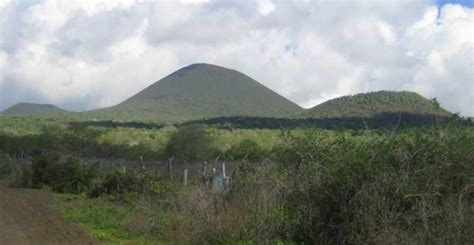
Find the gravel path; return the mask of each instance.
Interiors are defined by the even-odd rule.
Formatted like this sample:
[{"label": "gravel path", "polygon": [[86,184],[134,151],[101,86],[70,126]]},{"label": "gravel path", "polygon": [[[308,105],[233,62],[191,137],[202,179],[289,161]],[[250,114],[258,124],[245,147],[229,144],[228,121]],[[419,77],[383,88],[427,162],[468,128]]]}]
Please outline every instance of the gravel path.
[{"label": "gravel path", "polygon": [[59,214],[51,209],[54,201],[49,194],[34,190],[29,190],[9,188],[0,184],[0,245],[19,244],[94,244],[98,243],[92,239],[83,231],[77,227],[71,224]]}]

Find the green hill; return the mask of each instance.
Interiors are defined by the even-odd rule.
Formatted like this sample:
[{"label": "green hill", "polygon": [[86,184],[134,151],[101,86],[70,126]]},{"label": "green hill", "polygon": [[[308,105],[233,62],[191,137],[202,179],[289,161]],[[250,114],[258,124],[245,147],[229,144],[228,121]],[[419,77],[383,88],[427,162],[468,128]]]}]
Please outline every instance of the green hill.
[{"label": "green hill", "polygon": [[449,112],[440,107],[437,101],[429,100],[414,92],[403,91],[399,92],[391,91],[379,91],[377,92],[373,92],[341,97],[327,101],[310,109],[306,110],[303,114],[305,117],[326,118],[355,117],[372,117],[383,114],[403,113],[427,115],[446,116],[450,116]]},{"label": "green hill", "polygon": [[[197,121],[212,118],[221,118],[217,121],[232,119],[241,121],[258,120],[254,118],[319,119],[326,119],[370,117],[385,123],[384,118],[392,118],[400,113],[415,115],[403,117],[419,121],[419,116],[450,116],[449,112],[440,107],[436,101],[427,99],[416,93],[405,91],[398,92],[392,91],[380,91],[341,97],[327,101],[310,109],[305,110],[251,78],[237,71],[218,66],[207,64],[194,64],[178,70],[155,83],[123,102],[112,107],[78,113],[69,112],[52,105],[43,104],[19,103],[9,108],[0,115],[30,116],[37,117],[59,117],[66,116],[81,120],[149,121],[161,123],[193,121]],[[334,123],[329,121],[317,122],[324,125]],[[304,124],[313,123],[305,121]]]},{"label": "green hill", "polygon": [[97,119],[108,118],[123,120],[151,120],[165,122],[173,122],[215,117],[232,116],[283,117],[296,114],[303,110],[299,106],[257,82],[253,79],[237,71],[209,64],[194,64],[178,70],[157,82],[125,101],[113,107],[92,111],[85,114]]},{"label": "green hill", "polygon": [[72,112],[67,111],[53,105],[49,104],[22,103],[18,103],[10,107],[1,113],[2,115],[13,116],[21,116],[44,117],[58,117],[67,115]]}]

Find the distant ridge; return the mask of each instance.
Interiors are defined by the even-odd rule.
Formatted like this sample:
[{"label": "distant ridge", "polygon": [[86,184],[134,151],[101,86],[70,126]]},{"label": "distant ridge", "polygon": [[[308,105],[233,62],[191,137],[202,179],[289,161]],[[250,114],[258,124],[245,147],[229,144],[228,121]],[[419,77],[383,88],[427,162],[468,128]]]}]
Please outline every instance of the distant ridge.
[{"label": "distant ridge", "polygon": [[129,120],[134,119],[140,119],[170,122],[183,121],[225,116],[285,117],[296,114],[302,111],[301,107],[264,86],[248,76],[235,70],[208,64],[194,64],[189,66],[182,68],[160,80],[137,94],[116,106],[89,112],[88,115],[99,118],[109,118]]},{"label": "distant ridge", "polygon": [[341,97],[330,100],[305,111],[303,115],[307,117],[324,118],[353,117],[372,117],[387,113],[401,113],[420,114],[440,116],[449,116],[451,113],[442,108],[435,101],[429,100],[414,92],[404,91],[379,91],[375,92],[372,92],[346,96]]},{"label": "distant ridge", "polygon": [[[56,117],[73,116],[76,120],[99,121],[106,121],[110,120],[123,122],[144,121],[159,123],[178,123],[192,121],[198,121],[209,122],[205,119],[215,118],[219,121],[231,119],[235,121],[244,119],[245,123],[256,118],[263,118],[266,123],[277,122],[269,119],[318,119],[318,123],[331,123],[338,119],[371,118],[382,123],[389,121],[400,114],[404,114],[404,118],[421,119],[419,118],[447,117],[453,115],[441,107],[436,100],[429,100],[414,92],[404,91],[381,91],[345,96],[333,99],[306,110],[242,73],[234,70],[214,65],[201,63],[184,67],[172,73],[121,103],[112,107],[77,113],[70,112],[49,104],[20,103],[13,106],[4,111],[0,115],[43,117]],[[315,120],[303,121],[305,125]],[[322,121],[320,119],[332,119]]]},{"label": "distant ridge", "polygon": [[0,114],[4,115],[13,116],[22,116],[45,117],[57,117],[66,115],[70,113],[70,112],[62,109],[54,105],[48,104],[23,103],[18,103],[8,108]]}]

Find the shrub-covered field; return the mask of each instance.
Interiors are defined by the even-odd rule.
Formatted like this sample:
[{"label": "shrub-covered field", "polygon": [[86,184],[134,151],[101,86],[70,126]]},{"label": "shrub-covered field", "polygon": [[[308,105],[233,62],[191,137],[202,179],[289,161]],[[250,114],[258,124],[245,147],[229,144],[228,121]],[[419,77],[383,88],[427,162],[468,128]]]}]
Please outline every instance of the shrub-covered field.
[{"label": "shrub-covered field", "polygon": [[[67,218],[81,225],[95,237],[108,241],[119,241],[175,243],[233,243],[256,244],[266,243],[325,244],[381,244],[470,244],[474,243],[474,126],[456,123],[414,128],[396,128],[389,130],[333,130],[311,129],[276,130],[264,129],[223,129],[193,125],[150,128],[87,126],[55,121],[16,122],[11,118],[3,122],[0,131],[0,176],[8,178],[13,185],[32,188],[48,188],[67,197],[62,210]],[[211,173],[193,177],[185,187],[180,179],[163,177],[143,169],[104,168],[96,164],[85,164],[87,158],[120,159],[137,159],[141,156],[150,159],[180,159],[191,163],[221,159],[233,160],[235,166],[228,184],[223,189],[213,187],[213,178],[218,178]]]}]

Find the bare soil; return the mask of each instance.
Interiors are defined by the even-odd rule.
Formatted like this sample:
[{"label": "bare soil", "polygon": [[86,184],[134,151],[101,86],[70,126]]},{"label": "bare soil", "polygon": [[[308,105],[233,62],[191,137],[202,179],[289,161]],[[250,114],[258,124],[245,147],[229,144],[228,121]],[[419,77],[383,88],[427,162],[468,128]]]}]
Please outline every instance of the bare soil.
[{"label": "bare soil", "polygon": [[10,188],[0,183],[0,245],[9,244],[97,244],[98,242],[89,237],[83,230],[64,219],[61,214],[54,210],[55,200],[50,194],[41,191],[24,189]]}]

